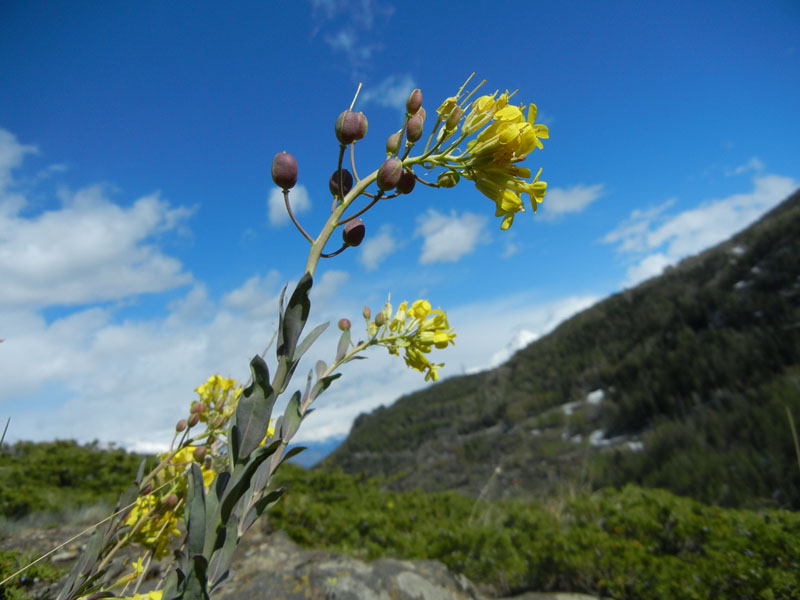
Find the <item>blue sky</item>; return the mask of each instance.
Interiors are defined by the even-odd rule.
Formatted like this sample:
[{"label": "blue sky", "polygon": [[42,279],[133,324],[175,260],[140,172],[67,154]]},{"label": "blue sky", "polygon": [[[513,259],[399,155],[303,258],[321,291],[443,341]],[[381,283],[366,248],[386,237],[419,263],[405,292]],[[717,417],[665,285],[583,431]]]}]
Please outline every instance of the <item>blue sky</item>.
[{"label": "blue sky", "polygon": [[[367,214],[365,243],[321,265],[315,284],[311,322],[351,318],[358,332],[362,305],[378,309],[390,292],[393,300],[425,298],[447,310],[458,335],[455,346],[439,354],[445,377],[495,365],[573,313],[743,229],[800,186],[800,43],[798,2],[639,2],[393,3],[374,0],[313,0],[292,2],[95,2],[4,2],[0,8],[0,339],[0,418],[11,417],[8,439],[95,438],[145,450],[164,446],[192,398],[192,390],[214,372],[246,380],[249,357],[265,348],[277,323],[277,296],[285,282],[298,280],[309,247],[279,209],[268,168],[276,152],[294,153],[301,171],[292,202],[305,228],[316,233],[331,206],[327,183],[338,153],[332,125],[363,82],[356,107],[369,117],[368,136],[356,145],[359,172],[370,172],[382,162],[386,137],[400,127],[407,92],[421,87],[429,115],[474,72],[487,92],[519,89],[514,101],[537,104],[551,138],[525,162],[550,185],[540,212],[519,214],[509,232],[500,231],[493,204],[466,181],[451,190],[423,189],[379,204]],[[377,348],[368,360],[346,366],[344,376],[321,399],[295,439],[314,443],[346,434],[354,416],[425,385],[422,377]],[[334,334],[323,337],[310,354],[329,361],[337,343]]]}]

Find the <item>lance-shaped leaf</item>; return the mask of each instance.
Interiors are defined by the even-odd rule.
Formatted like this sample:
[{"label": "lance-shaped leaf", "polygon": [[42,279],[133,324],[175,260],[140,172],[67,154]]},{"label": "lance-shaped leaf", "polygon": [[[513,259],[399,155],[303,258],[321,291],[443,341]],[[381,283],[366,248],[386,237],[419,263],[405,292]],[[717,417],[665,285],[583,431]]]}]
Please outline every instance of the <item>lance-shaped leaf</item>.
[{"label": "lance-shaped leaf", "polygon": [[309,395],[308,399],[304,400],[304,405],[306,408],[323,392],[328,388],[333,381],[341,377],[341,373],[336,373],[320,379],[315,383]]},{"label": "lance-shaped leaf", "polygon": [[293,363],[299,361],[300,359],[318,338],[328,327],[330,323],[326,322],[315,327],[303,340],[296,348],[293,354],[292,359]]},{"label": "lance-shaped leaf", "polygon": [[202,554],[206,530],[206,507],[203,476],[200,466],[192,461],[190,468],[187,492],[187,509],[185,513],[185,517],[187,532],[187,547],[189,555]]},{"label": "lance-shaped leaf", "polygon": [[279,321],[279,327],[277,353],[278,358],[284,357],[291,360],[294,356],[297,343],[310,311],[310,302],[308,294],[313,282],[311,274],[306,272],[299,281],[289,301],[285,311]]},{"label": "lance-shaped leaf", "polygon": [[218,521],[218,513],[220,500],[223,495],[231,476],[229,472],[226,471],[218,473],[206,497],[206,530],[203,554],[207,556],[211,556],[213,552],[222,546],[225,541],[225,524]]},{"label": "lance-shaped leaf", "polygon": [[233,478],[226,488],[224,496],[221,500],[219,509],[220,519],[222,523],[227,523],[236,505],[245,494],[251,483],[251,479],[258,468],[263,462],[276,451],[281,444],[281,440],[276,440],[267,446],[258,447],[247,459],[241,466],[241,470],[234,474]]},{"label": "lance-shaped leaf", "polygon": [[345,329],[342,333],[338,342],[336,355],[335,362],[339,362],[346,354],[349,349],[351,340],[351,333],[349,329]]},{"label": "lance-shaped leaf", "polygon": [[211,556],[208,567],[208,582],[210,590],[213,591],[228,575],[234,552],[237,546],[239,539],[237,532],[237,519],[230,519],[223,530],[224,535],[220,536],[223,542],[219,548],[217,548]]},{"label": "lance-shaped leaf", "polygon": [[285,410],[281,426],[280,435],[284,442],[288,442],[294,435],[299,428],[304,416],[300,412],[300,400],[301,396],[299,391],[296,391],[288,403]]},{"label": "lance-shaped leaf", "polygon": [[208,562],[205,556],[198,554],[191,557],[191,568],[185,580],[185,592],[183,596],[183,600],[209,600],[207,586],[208,578],[207,574]]},{"label": "lance-shaped leaf", "polygon": [[251,361],[250,365],[253,378],[251,385],[243,391],[238,403],[235,416],[235,424],[232,430],[232,450],[234,454],[234,463],[239,463],[260,445],[266,435],[272,410],[275,400],[275,395],[270,383],[267,365],[261,357],[257,355]]},{"label": "lance-shaped leaf", "polygon": [[244,517],[241,528],[243,532],[246,532],[252,525],[268,508],[276,503],[280,498],[284,491],[284,487],[270,492],[256,501]]},{"label": "lance-shaped leaf", "polygon": [[87,576],[89,576],[98,562],[99,555],[103,548],[104,531],[98,527],[93,533],[88,543],[76,563],[71,570],[62,587],[57,597],[60,600],[71,597],[76,587],[81,588],[86,582]]}]

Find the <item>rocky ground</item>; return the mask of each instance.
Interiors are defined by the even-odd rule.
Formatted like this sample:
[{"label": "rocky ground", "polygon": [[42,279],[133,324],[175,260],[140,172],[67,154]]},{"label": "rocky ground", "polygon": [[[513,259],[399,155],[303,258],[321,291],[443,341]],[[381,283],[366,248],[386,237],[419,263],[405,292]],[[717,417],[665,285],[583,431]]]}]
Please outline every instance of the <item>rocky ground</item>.
[{"label": "rocky ground", "polygon": [[[282,532],[265,533],[253,528],[239,546],[230,579],[214,597],[218,599],[269,600],[486,600],[498,597],[490,590],[479,587],[462,575],[453,573],[438,561],[409,561],[394,559],[383,559],[367,562],[333,552],[301,549]],[[0,548],[42,553],[46,552],[80,532],[79,526],[21,530],[0,540]],[[54,553],[49,559],[59,566],[68,567],[79,556],[84,538],[80,538]],[[568,593],[527,593],[514,597],[518,600],[590,600],[593,596]],[[34,599],[41,600],[55,597],[53,588],[33,582],[29,592]],[[144,589],[156,586],[161,573],[157,568]]]}]

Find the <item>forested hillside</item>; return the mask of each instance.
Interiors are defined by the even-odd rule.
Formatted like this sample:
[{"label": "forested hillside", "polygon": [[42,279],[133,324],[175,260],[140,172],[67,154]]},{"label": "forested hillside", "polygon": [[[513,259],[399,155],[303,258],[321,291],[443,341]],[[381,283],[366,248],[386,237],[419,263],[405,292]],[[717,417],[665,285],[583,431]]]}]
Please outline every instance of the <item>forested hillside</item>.
[{"label": "forested hillside", "polygon": [[800,419],[800,194],[796,193],[752,226],[723,243],[683,262],[660,276],[612,296],[572,318],[495,370],[446,380],[357,419],[348,438],[322,465],[388,476],[394,488],[453,489],[491,495],[546,494],[555,487],[621,485],[627,482],[662,487],[709,502],[730,506],[773,505],[800,508],[800,470],[789,423],[789,413]]}]

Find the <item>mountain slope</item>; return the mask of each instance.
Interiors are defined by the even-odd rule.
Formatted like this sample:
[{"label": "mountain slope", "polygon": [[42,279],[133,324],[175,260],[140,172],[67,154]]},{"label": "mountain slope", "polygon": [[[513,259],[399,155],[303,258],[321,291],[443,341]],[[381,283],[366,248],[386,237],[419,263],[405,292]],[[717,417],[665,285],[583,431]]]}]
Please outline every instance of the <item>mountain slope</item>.
[{"label": "mountain slope", "polygon": [[499,368],[479,374],[450,378],[357,419],[348,438],[321,466],[388,476],[394,488],[457,489],[473,494],[546,493],[555,486],[568,484],[619,485],[627,481],[662,487],[706,501],[729,505],[772,503],[800,508],[800,475],[787,418],[787,407],[800,418],[800,194],[796,192],[762,219],[724,243],[688,259],[658,277],[610,297],[562,324],[555,331],[522,350]]}]

